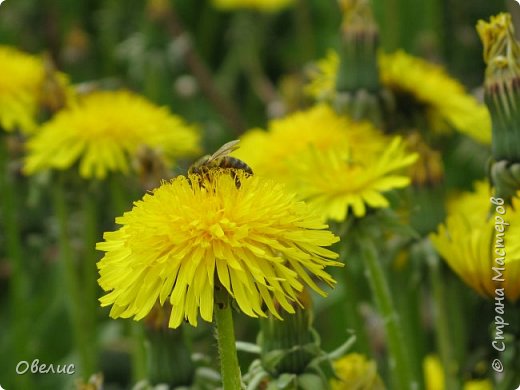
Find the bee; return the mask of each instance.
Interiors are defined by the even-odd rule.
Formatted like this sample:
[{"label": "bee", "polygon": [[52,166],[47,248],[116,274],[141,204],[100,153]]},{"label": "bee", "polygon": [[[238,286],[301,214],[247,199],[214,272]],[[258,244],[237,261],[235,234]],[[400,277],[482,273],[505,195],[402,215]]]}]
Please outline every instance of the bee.
[{"label": "bee", "polygon": [[239,140],[233,140],[223,145],[213,154],[204,156],[194,163],[188,170],[188,174],[196,174],[202,176],[204,176],[210,169],[219,168],[230,170],[238,188],[240,187],[240,183],[236,175],[232,170],[242,170],[249,175],[253,175],[252,169],[243,161],[233,157],[229,156],[230,153],[239,148]]}]

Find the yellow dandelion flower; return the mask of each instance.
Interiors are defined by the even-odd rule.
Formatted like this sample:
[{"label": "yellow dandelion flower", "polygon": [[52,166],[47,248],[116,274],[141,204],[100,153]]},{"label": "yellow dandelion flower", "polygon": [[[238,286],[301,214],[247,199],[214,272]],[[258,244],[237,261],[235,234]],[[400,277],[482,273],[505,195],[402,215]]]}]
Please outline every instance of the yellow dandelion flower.
[{"label": "yellow dandelion flower", "polygon": [[394,189],[403,188],[409,185],[411,181],[409,177],[401,173],[402,169],[408,167],[415,161],[417,156],[407,153],[404,144],[400,138],[395,138],[385,151],[375,160],[356,159],[354,153],[347,153],[343,150],[333,149],[320,153],[310,149],[307,153],[299,155],[297,159],[289,160],[292,175],[287,183],[308,203],[328,219],[343,221],[348,215],[350,211],[357,217],[363,217],[366,213],[367,207],[376,208],[384,208],[389,207],[389,202],[383,193]]},{"label": "yellow dandelion flower", "polygon": [[259,11],[268,12],[276,12],[294,4],[294,0],[211,0],[214,6],[219,9],[225,10],[246,9],[254,9]]},{"label": "yellow dandelion flower", "polygon": [[336,87],[337,75],[340,64],[340,59],[336,51],[329,50],[325,58],[319,60],[308,70],[307,75],[309,81],[303,91],[308,95],[319,101],[330,101],[335,97]]},{"label": "yellow dandelion flower", "polygon": [[37,57],[29,55],[7,46],[0,45],[0,62],[2,67],[2,71],[0,75],[0,127],[7,131],[12,131],[17,128],[25,132],[32,131],[36,126],[36,117],[40,100],[41,88],[44,77],[44,68],[42,60]]},{"label": "yellow dandelion flower", "polygon": [[234,155],[248,162],[256,174],[269,176],[284,182],[302,199],[318,210],[324,218],[329,218],[340,221],[347,217],[350,208],[357,217],[365,216],[367,206],[376,208],[388,206],[388,200],[381,194],[389,190],[406,186],[411,182],[408,177],[399,173],[401,169],[410,165],[415,161],[416,155],[407,154],[404,145],[399,138],[390,139],[367,123],[355,123],[335,113],[330,107],[323,105],[271,122],[268,133],[258,130],[248,133],[242,138],[241,147]]},{"label": "yellow dandelion flower", "polygon": [[[438,355],[428,355],[423,361],[423,371],[425,379],[425,386],[426,390],[445,390],[445,376],[444,369]],[[481,379],[479,380],[474,380],[466,381],[463,385],[463,390],[492,390],[493,388],[492,382],[488,379]]]},{"label": "yellow dandelion flower", "polygon": [[[458,276],[468,285],[481,295],[494,298],[497,288],[503,288],[507,298],[512,301],[516,301],[520,296],[520,247],[517,242],[520,235],[520,199],[514,197],[512,207],[506,207],[506,213],[501,217],[511,226],[505,229],[502,237],[497,235],[494,215],[489,213],[493,205],[490,201],[491,191],[487,183],[477,184],[475,193],[464,194],[458,201],[451,201],[450,210],[445,223],[439,227],[438,233],[430,236],[432,242],[439,253]],[[503,268],[497,273],[494,269]]]},{"label": "yellow dandelion flower", "polygon": [[413,131],[408,134],[405,141],[409,150],[416,152],[418,156],[416,163],[411,166],[409,171],[414,185],[419,186],[435,185],[441,182],[444,176],[444,167],[441,153],[440,152],[429,147],[419,132]]},{"label": "yellow dandelion flower", "polygon": [[387,146],[389,138],[385,136],[368,122],[354,122],[343,116],[339,115],[329,106],[322,104],[306,110],[294,113],[281,119],[276,119],[270,122],[267,131],[256,129],[249,131],[241,137],[241,148],[232,154],[248,162],[255,172],[264,175],[283,177],[290,173],[287,169],[287,159],[306,151],[311,146],[318,150],[326,150],[335,147],[347,150],[355,148],[357,153],[361,155],[376,155]]},{"label": "yellow dandelion flower", "polygon": [[425,386],[426,390],[443,390],[445,387],[445,375],[443,367],[441,361],[437,355],[429,355],[424,358],[423,363],[423,370],[425,381]]},{"label": "yellow dandelion flower", "polygon": [[427,113],[431,118],[433,123],[445,124],[485,144],[491,144],[491,121],[489,113],[485,105],[480,103],[474,98],[466,93],[463,85],[448,75],[443,68],[416,57],[411,56],[401,51],[391,54],[380,54],[379,61],[381,82],[389,88],[412,96],[420,103],[426,106]]},{"label": "yellow dandelion flower", "polygon": [[92,93],[84,97],[75,105],[61,111],[52,119],[43,125],[40,131],[29,140],[27,145],[28,151],[24,169],[27,174],[50,168],[59,169],[67,169],[79,161],[79,172],[82,177],[103,179],[109,172],[129,172],[130,159],[144,146],[154,150],[168,162],[176,157],[198,153],[198,134],[193,127],[188,125],[180,118],[171,114],[168,109],[156,106],[142,97],[126,91],[104,91]]},{"label": "yellow dandelion flower", "polygon": [[234,172],[242,185],[238,189],[235,180],[226,170],[214,169],[202,179],[197,175],[181,176],[163,185],[134,204],[134,208],[115,221],[122,226],[118,231],[105,233],[105,242],[97,243],[97,249],[107,252],[98,265],[100,272],[99,284],[108,293],[100,299],[102,307],[112,305],[110,316],[140,319],[147,315],[158,299],[161,305],[168,300],[173,306],[168,326],[175,328],[185,319],[196,327],[198,314],[206,321],[212,321],[215,283],[223,286],[245,314],[253,317],[266,316],[263,305],[278,318],[275,301],[287,312],[295,312],[291,302],[298,302],[298,294],[306,284],[319,293],[324,294],[311,277],[316,277],[331,285],[336,283],[325,270],[325,266],[341,266],[335,261],[337,254],[324,248],[340,240],[330,232],[322,229],[327,227],[303,202],[299,202],[280,185],[268,180],[246,174],[240,170]]},{"label": "yellow dandelion flower", "polygon": [[[434,131],[442,132],[451,127],[485,144],[491,144],[491,121],[489,113],[485,105],[480,103],[473,97],[465,92],[464,87],[457,81],[449,76],[442,67],[428,62],[422,59],[408,55],[402,51],[391,54],[381,53],[378,57],[381,81],[382,85],[392,90],[398,96],[409,96],[426,110],[426,114]],[[309,95],[317,99],[331,100],[335,95],[336,80],[340,61],[337,52],[330,51],[325,59],[319,61],[309,74],[310,81],[305,90]]]},{"label": "yellow dandelion flower", "polygon": [[377,367],[375,362],[366,358],[365,356],[355,353],[351,353],[334,362],[334,368],[338,379],[331,379],[331,390],[384,390],[385,387],[377,372]]}]

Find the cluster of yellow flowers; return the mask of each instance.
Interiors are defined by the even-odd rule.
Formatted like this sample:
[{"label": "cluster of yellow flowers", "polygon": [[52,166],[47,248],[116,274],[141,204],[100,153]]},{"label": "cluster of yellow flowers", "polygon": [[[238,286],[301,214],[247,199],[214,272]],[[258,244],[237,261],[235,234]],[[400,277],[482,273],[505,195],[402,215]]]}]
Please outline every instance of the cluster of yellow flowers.
[{"label": "cluster of yellow flowers", "polygon": [[[51,70],[43,58],[29,55],[9,47],[0,46],[0,58],[5,76],[0,78],[0,126],[7,131],[18,129],[29,135],[24,171],[29,175],[48,168],[64,170],[79,162],[79,172],[82,177],[102,179],[110,172],[128,172],[131,161],[141,149],[145,147],[155,151],[166,164],[171,164],[174,158],[194,155],[199,152],[199,134],[194,126],[186,124],[181,118],[170,113],[168,109],[156,106],[144,98],[127,91],[114,91],[94,92],[83,96],[75,94],[65,75]],[[37,121],[40,108],[57,99],[57,95],[62,95],[64,106],[48,121],[38,128]]]},{"label": "cluster of yellow flowers", "polygon": [[256,174],[270,176],[284,183],[325,218],[343,222],[352,212],[357,218],[366,215],[367,207],[376,208],[387,207],[389,204],[383,193],[389,190],[406,187],[411,181],[401,170],[413,163],[417,156],[407,152],[401,139],[397,137],[387,137],[367,122],[356,123],[335,113],[329,106],[319,105],[313,108],[271,122],[268,131],[256,129],[245,134],[242,138],[242,146],[234,155],[248,162]]},{"label": "cluster of yellow flowers", "polygon": [[[381,82],[383,86],[393,91],[396,96],[406,95],[411,97],[405,101],[415,101],[424,107],[431,129],[441,133],[453,128],[484,144],[491,144],[491,121],[487,107],[465,92],[464,88],[459,82],[452,78],[439,66],[409,55],[401,50],[391,54],[379,53],[378,62]],[[305,88],[308,94],[318,100],[333,100],[335,93],[335,86],[340,63],[338,54],[330,50],[327,57],[317,62],[315,67],[309,71],[310,82]]]}]

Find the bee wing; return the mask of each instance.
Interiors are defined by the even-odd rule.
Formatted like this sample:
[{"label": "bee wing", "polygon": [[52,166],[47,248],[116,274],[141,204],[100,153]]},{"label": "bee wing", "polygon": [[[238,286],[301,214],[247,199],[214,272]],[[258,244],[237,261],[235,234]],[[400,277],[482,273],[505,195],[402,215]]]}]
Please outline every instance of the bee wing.
[{"label": "bee wing", "polygon": [[222,146],[212,155],[210,157],[207,162],[210,162],[222,157],[224,157],[228,155],[235,150],[239,148],[238,143],[239,145],[240,140],[234,140],[227,143]]}]

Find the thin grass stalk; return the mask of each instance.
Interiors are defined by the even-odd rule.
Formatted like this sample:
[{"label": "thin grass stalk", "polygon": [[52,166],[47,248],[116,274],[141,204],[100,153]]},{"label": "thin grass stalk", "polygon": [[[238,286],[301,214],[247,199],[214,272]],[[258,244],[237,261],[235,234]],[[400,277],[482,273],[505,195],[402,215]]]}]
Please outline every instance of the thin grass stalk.
[{"label": "thin grass stalk", "polygon": [[457,376],[458,371],[457,362],[454,352],[454,343],[452,339],[452,328],[449,320],[450,318],[447,308],[448,300],[441,274],[440,263],[438,256],[431,246],[427,244],[425,250],[425,254],[430,273],[430,282],[433,290],[434,316],[435,326],[440,358],[445,372],[445,385],[446,389],[451,389],[456,390],[461,388],[461,384]]},{"label": "thin grass stalk", "polygon": [[[345,269],[344,284],[345,291],[343,309],[347,318],[346,317],[347,323],[354,331],[356,336],[356,350],[365,355],[371,356],[373,351],[367,333],[364,319],[360,312],[360,299],[361,295],[356,280],[356,276],[362,276],[361,273],[355,273],[352,267],[350,267]],[[343,245],[340,251],[340,258],[343,263],[348,264],[347,257],[347,252],[345,246]]]},{"label": "thin grass stalk", "polygon": [[316,54],[315,33],[313,27],[311,15],[310,5],[307,0],[297,0],[296,7],[294,14],[295,23],[297,35],[300,40],[306,44],[298,46],[299,54],[299,59],[298,63],[305,63],[315,58]]},{"label": "thin grass stalk", "polygon": [[[408,258],[405,263],[399,266],[394,262],[390,268],[389,284],[396,308],[399,313],[402,329],[401,333],[406,335],[406,347],[410,357],[410,363],[414,378],[417,378],[419,382],[419,388],[424,388],[423,377],[423,360],[426,354],[427,343],[422,321],[423,295],[421,276],[414,262],[414,254],[410,253]],[[408,252],[413,252],[412,247],[406,247]]]},{"label": "thin grass stalk", "polygon": [[132,340],[132,375],[134,382],[138,382],[146,378],[148,374],[147,359],[145,345],[145,338],[143,326],[141,322],[127,321],[129,325],[129,330]]},{"label": "thin grass stalk", "polygon": [[[13,353],[12,359],[15,363],[27,359],[26,347],[29,341],[27,305],[27,292],[28,282],[23,259],[23,248],[20,228],[17,216],[18,207],[17,200],[19,196],[16,184],[9,172],[9,155],[6,137],[1,137],[0,142],[0,215],[0,219],[5,240],[5,250],[11,266],[11,274],[9,284],[9,302],[11,314],[11,320]],[[15,384],[21,388],[31,388],[31,380],[29,376],[16,375]]]},{"label": "thin grass stalk", "polygon": [[97,256],[95,249],[96,242],[98,241],[97,218],[98,211],[96,199],[89,190],[82,195],[83,211],[83,219],[85,228],[84,233],[84,238],[85,252],[81,266],[82,270],[83,294],[85,298],[85,317],[84,319],[87,323],[90,330],[89,339],[89,343],[94,351],[98,351],[97,339],[96,335],[97,325],[98,298],[97,287],[97,270],[96,266]]},{"label": "thin grass stalk", "polygon": [[395,378],[395,387],[404,390],[413,390],[418,388],[418,382],[413,375],[407,350],[405,346],[404,338],[401,332],[402,329],[400,325],[399,316],[395,308],[384,271],[379,261],[374,243],[369,239],[362,239],[360,243],[362,256],[365,266],[368,279],[376,305],[383,320],[388,346],[389,364]]},{"label": "thin grass stalk", "polygon": [[399,0],[374,0],[374,8],[378,17],[379,24],[381,25],[380,32],[382,47],[387,51],[393,51],[399,48],[399,40],[401,33],[401,17],[399,5],[400,5]]},{"label": "thin grass stalk", "polygon": [[[132,349],[131,353],[132,367],[132,377],[135,383],[145,378],[146,378],[148,370],[147,367],[147,359],[145,347],[145,338],[143,326],[141,322],[125,321],[126,330],[132,340]],[[126,211],[131,210],[132,202],[128,193],[123,187],[122,177],[114,176],[110,178],[110,191],[113,209],[115,215],[121,215]]]},{"label": "thin grass stalk", "polygon": [[78,348],[81,371],[84,380],[94,372],[94,362],[93,345],[89,344],[90,336],[89,326],[85,318],[83,309],[84,303],[80,288],[80,280],[74,260],[74,254],[72,249],[68,223],[69,214],[65,194],[64,183],[61,177],[53,186],[53,199],[55,214],[58,221],[58,239],[60,263],[63,268],[64,278],[68,294],[68,303],[74,335]]}]

